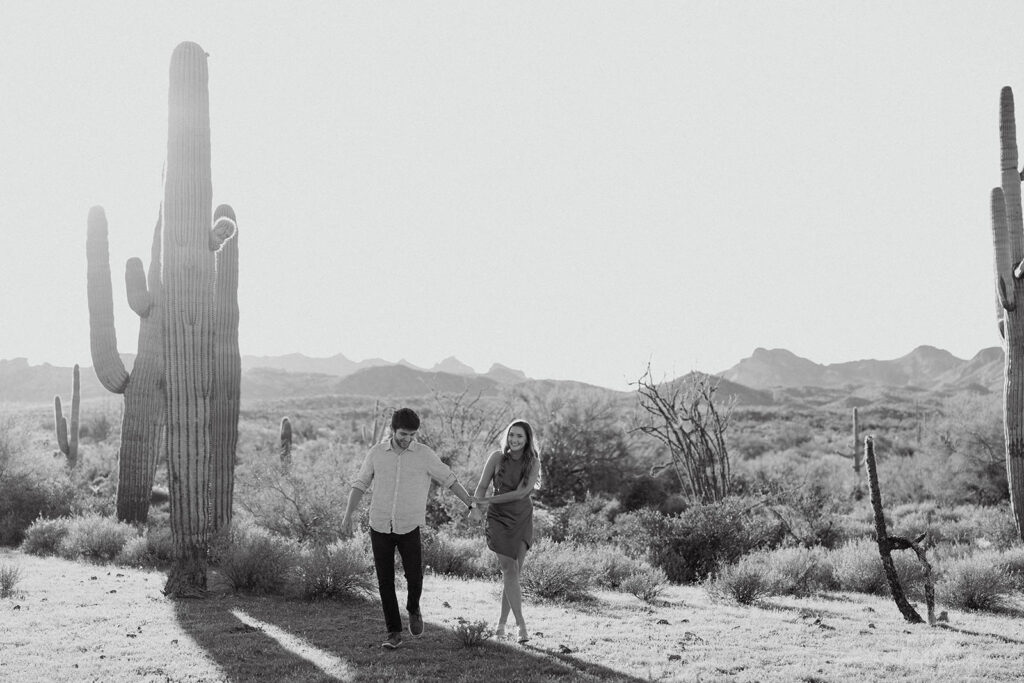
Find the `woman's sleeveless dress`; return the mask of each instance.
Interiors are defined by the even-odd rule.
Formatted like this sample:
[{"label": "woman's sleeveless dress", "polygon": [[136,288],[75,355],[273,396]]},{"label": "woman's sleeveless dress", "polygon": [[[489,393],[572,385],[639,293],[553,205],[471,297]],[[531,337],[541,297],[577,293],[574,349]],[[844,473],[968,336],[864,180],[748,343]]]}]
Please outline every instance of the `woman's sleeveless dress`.
[{"label": "woman's sleeveless dress", "polygon": [[[501,503],[493,503],[488,506],[486,529],[487,546],[494,552],[513,558],[518,557],[522,542],[528,548],[532,545],[533,533],[533,505],[530,495],[518,500]],[[506,493],[518,488],[523,475],[525,458],[517,460],[509,458],[502,469],[500,462],[496,469],[494,481],[496,495]],[[499,481],[497,470],[502,470]]]}]

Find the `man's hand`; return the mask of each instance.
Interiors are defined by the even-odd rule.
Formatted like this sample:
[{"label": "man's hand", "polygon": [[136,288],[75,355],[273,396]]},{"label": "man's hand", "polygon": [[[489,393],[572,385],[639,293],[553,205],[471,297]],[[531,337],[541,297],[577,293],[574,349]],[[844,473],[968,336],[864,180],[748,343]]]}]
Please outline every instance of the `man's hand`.
[{"label": "man's hand", "polygon": [[341,525],[341,536],[344,538],[349,538],[353,536],[352,522],[351,518],[347,515],[343,519]]},{"label": "man's hand", "polygon": [[468,516],[468,520],[473,523],[477,523],[482,520],[483,516],[483,512],[482,508],[478,504],[472,509],[470,510]]}]

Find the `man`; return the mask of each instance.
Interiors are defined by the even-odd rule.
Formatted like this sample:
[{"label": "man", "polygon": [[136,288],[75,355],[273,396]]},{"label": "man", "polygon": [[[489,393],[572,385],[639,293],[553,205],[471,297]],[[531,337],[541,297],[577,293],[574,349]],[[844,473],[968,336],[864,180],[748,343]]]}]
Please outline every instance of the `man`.
[{"label": "man", "polygon": [[402,622],[395,589],[394,575],[395,571],[394,555],[396,547],[401,558],[408,587],[407,606],[410,634],[420,637],[424,627],[419,605],[423,577],[420,527],[425,524],[426,502],[432,479],[449,489],[472,510],[473,499],[451,471],[430,448],[413,440],[421,424],[418,415],[410,408],[401,408],[392,415],[392,438],[371,447],[352,486],[342,526],[345,535],[351,535],[353,515],[366,491],[372,487],[369,515],[371,540],[380,596],[388,634],[381,647],[395,649],[401,644]]}]

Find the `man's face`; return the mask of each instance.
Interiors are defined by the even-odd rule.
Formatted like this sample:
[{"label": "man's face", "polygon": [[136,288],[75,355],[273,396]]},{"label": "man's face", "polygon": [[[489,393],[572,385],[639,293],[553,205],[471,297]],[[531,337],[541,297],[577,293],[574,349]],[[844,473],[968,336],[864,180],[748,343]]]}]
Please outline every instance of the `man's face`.
[{"label": "man's face", "polygon": [[418,430],[409,430],[400,428],[395,431],[393,439],[396,445],[401,449],[407,449],[411,443],[417,431]]}]

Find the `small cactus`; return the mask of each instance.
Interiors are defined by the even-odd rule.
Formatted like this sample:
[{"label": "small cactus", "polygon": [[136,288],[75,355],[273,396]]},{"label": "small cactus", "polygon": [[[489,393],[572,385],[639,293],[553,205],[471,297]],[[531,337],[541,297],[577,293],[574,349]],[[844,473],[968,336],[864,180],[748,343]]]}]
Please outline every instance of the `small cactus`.
[{"label": "small cactus", "polygon": [[59,395],[54,397],[55,428],[60,452],[64,454],[68,467],[73,469],[78,463],[79,427],[80,387],[80,372],[79,365],[75,364],[73,370],[73,380],[71,406],[70,425],[62,412],[61,400]]},{"label": "small cactus", "polygon": [[292,437],[292,427],[288,416],[281,419],[280,434],[280,444],[279,448],[281,465],[285,469],[289,468],[291,463]]}]

